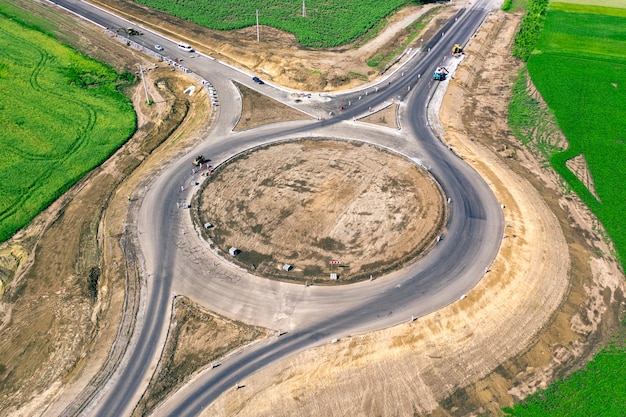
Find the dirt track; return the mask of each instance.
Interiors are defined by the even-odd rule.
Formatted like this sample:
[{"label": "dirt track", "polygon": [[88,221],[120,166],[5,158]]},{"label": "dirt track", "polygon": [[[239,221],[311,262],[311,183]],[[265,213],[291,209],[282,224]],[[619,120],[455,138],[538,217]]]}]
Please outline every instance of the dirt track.
[{"label": "dirt track", "polygon": [[[585,363],[616,327],[623,303],[624,279],[608,248],[597,233],[598,223],[574,196],[563,195],[559,180],[511,137],[506,127],[507,96],[520,64],[509,58],[508,45],[518,20],[498,12],[467,48],[468,59],[455,76],[441,113],[448,143],[493,184],[495,194],[506,204],[507,237],[491,272],[465,300],[409,325],[353,338],[288,359],[246,380],[246,389],[227,394],[212,405],[207,415],[411,415],[414,411],[442,415],[461,415],[489,410],[493,412]],[[127,173],[122,165],[114,165],[101,177],[92,176],[38,218],[28,230],[9,243],[13,254],[26,265],[2,299],[1,314],[3,337],[0,349],[3,365],[0,369],[4,393],[0,411],[14,415],[35,415],[62,392],[70,396],[105,357],[118,324],[115,312],[122,303],[124,274],[117,245],[123,233],[127,207],[125,195],[140,191],[141,176],[121,188],[111,188],[103,201],[102,191],[106,184],[113,184]],[[92,28],[71,31],[64,38],[113,63],[137,62],[138,56],[127,57],[128,49],[100,42],[101,34]],[[83,279],[92,266],[100,265],[99,250],[115,250],[104,264],[111,269],[102,284],[97,303],[84,295]],[[336,71],[348,71],[353,63],[329,56],[318,62],[337,66]],[[170,157],[177,149],[165,148],[146,169],[157,167],[159,159]],[[136,148],[127,150],[133,163],[147,156]],[[70,18],[57,19],[64,28],[75,28]],[[291,72],[287,71],[276,79],[288,83]],[[99,221],[103,206],[108,206],[106,221]],[[19,364],[9,377],[7,364]],[[121,196],[107,205],[107,196]],[[303,58],[298,65],[314,67]],[[197,124],[184,131],[198,132]],[[47,379],[38,378],[45,371]]]}]

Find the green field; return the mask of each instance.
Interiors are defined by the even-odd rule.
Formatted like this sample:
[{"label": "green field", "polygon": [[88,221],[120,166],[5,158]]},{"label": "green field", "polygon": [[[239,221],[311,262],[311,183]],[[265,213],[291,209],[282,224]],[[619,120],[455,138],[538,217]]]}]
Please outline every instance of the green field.
[{"label": "green field", "polygon": [[133,76],[122,77],[109,68],[59,43],[49,35],[28,24],[22,24],[18,12],[6,5],[0,5],[0,119],[0,241],[4,241],[21,228],[25,226],[39,213],[89,171],[100,164],[127,140],[135,130],[136,122],[132,104],[119,90],[122,86],[128,85]]},{"label": "green field", "polygon": [[[568,139],[570,146],[567,151],[553,155],[550,162],[600,219],[614,242],[622,264],[626,259],[626,222],[623,217],[626,210],[626,92],[626,17],[605,14],[575,13],[550,8],[543,31],[535,50],[528,63],[528,69],[534,83],[557,118],[560,127]],[[600,201],[596,200],[565,166],[565,161],[581,153],[585,156],[595,182]]]},{"label": "green field", "polygon": [[624,417],[626,413],[626,356],[623,345],[611,345],[598,355],[584,369],[573,374],[562,381],[552,384],[547,390],[535,393],[511,409],[505,409],[510,415],[520,417]]},{"label": "green field", "polygon": [[350,43],[370,30],[382,19],[404,5],[417,2],[410,0],[388,0],[384,1],[374,0],[306,0],[306,16],[302,17],[302,2],[298,0],[260,0],[253,2],[244,1],[200,0],[181,0],[177,1],[163,0],[134,0],[137,2],[209,28],[219,30],[233,30],[256,25],[256,10],[259,9],[259,24],[274,27],[294,34],[302,46],[320,48],[333,47]]},{"label": "green field", "polygon": [[[546,152],[553,167],[599,218],[614,243],[622,266],[626,265],[626,121],[626,9],[600,6],[610,4],[609,0],[589,6],[571,3],[550,3],[543,28],[527,65],[530,76],[555,116],[570,145],[566,151],[553,153],[553,149]],[[616,337],[616,343],[605,349],[585,368],[546,390],[532,396],[508,411],[511,415],[523,417],[538,416],[593,416],[626,417],[626,353],[624,331]],[[598,201],[564,164],[567,160],[580,154],[585,156],[599,196]],[[524,115],[524,106],[532,108],[532,98],[523,96],[524,87],[520,82],[511,109],[512,130],[524,130],[522,124],[533,125],[529,111]]]},{"label": "green field", "polygon": [[623,0],[562,0],[558,3],[569,4],[573,4],[571,5],[577,4],[581,5],[586,8],[596,6],[600,6],[614,8],[622,8],[626,9],[626,2]]}]

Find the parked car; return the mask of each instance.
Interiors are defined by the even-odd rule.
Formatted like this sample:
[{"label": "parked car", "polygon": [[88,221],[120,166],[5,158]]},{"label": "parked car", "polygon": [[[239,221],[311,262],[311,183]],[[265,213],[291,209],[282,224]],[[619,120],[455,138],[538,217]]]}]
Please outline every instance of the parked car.
[{"label": "parked car", "polygon": [[158,51],[163,51],[164,48],[160,45],[156,44],[158,45],[155,45],[155,49]]},{"label": "parked car", "polygon": [[252,78],[253,81],[258,84],[264,84],[264,82],[259,78],[255,76],[255,77]]}]

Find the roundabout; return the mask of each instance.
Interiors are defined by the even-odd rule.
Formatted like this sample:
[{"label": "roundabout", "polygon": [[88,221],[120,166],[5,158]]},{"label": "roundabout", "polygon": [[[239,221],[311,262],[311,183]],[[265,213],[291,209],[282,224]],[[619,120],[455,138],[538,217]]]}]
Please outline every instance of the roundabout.
[{"label": "roundabout", "polygon": [[[138,210],[138,244],[142,250],[144,269],[149,276],[147,299],[152,300],[145,317],[168,317],[170,296],[184,293],[194,302],[218,314],[252,325],[265,327],[274,335],[225,359],[218,367],[205,370],[186,388],[181,389],[160,407],[156,415],[196,415],[225,391],[254,373],[290,355],[344,338],[409,322],[462,299],[485,276],[499,248],[504,227],[502,209],[486,182],[470,167],[432,133],[424,109],[431,93],[430,85],[423,83],[412,89],[399,108],[399,130],[353,121],[369,113],[370,102],[364,100],[335,118],[276,123],[233,133],[231,119],[219,117],[211,135],[184,157],[163,168],[155,178]],[[403,157],[415,166],[423,167],[439,186],[445,198],[446,212],[441,239],[435,239],[427,254],[373,279],[365,272],[365,280],[351,285],[307,285],[306,279],[297,283],[274,279],[262,279],[249,272],[250,268],[237,265],[229,255],[219,256],[206,238],[204,224],[210,223],[221,226],[214,218],[198,216],[194,223],[189,208],[196,209],[195,196],[209,178],[191,169],[195,155],[203,154],[216,167],[247,151],[278,143],[292,142],[303,138],[314,139],[334,138],[344,142],[366,137],[367,144]],[[408,87],[398,82],[379,88],[380,96],[369,95],[368,100],[381,100],[385,97],[401,97]],[[158,322],[149,320],[139,339],[148,340],[150,334],[166,335],[166,320]],[[236,102],[225,102],[220,107],[220,114],[239,114]],[[156,350],[145,344],[145,352],[136,351],[138,355],[156,362]],[[215,79],[212,84],[225,92],[233,88],[231,81]],[[247,249],[241,243],[224,240],[221,252],[233,248]],[[424,71],[417,66],[403,79],[408,80]],[[291,261],[277,258],[273,266],[274,271]],[[125,400],[126,393],[112,391],[109,397]],[[350,95],[335,97],[334,102],[350,101]],[[247,209],[241,205],[241,213],[248,218]],[[138,371],[127,369],[127,374],[140,375]],[[137,368],[143,367],[150,360],[144,360]],[[231,212],[240,210],[236,203]],[[253,222],[249,230],[261,223]],[[293,186],[304,187],[293,180]]]},{"label": "roundabout", "polygon": [[[146,320],[138,320],[125,356],[110,383],[110,388],[95,398],[94,415],[124,415],[137,402],[158,359],[166,337],[172,297],[187,294],[192,301],[228,318],[266,328],[275,335],[225,358],[219,365],[199,373],[192,383],[178,391],[157,410],[156,415],[196,416],[223,393],[263,368],[304,350],[367,332],[409,322],[457,301],[479,282],[493,261],[500,245],[504,225],[501,207],[485,181],[432,133],[426,113],[434,87],[430,83],[414,81],[436,64],[451,40],[436,37],[405,62],[406,71],[393,73],[379,85],[366,87],[373,93],[351,92],[334,96],[328,103],[314,102],[300,105],[301,111],[314,116],[314,120],[277,123],[239,132],[233,132],[241,109],[238,100],[221,100],[213,129],[189,153],[160,166],[143,189],[141,201],[128,216],[138,260],[145,277],[138,316]],[[198,233],[189,214],[193,197],[207,179],[190,167],[196,155],[203,154],[216,166],[251,148],[305,137],[348,139],[367,138],[367,143],[399,153],[427,170],[446,196],[445,239],[438,239],[424,256],[376,279],[343,286],[305,285],[267,279],[261,279],[215,253]],[[200,57],[188,63],[189,69],[205,77],[223,97],[235,97],[233,81],[245,82],[248,78],[208,58]],[[398,131],[356,121],[390,100],[400,102]],[[474,6],[471,10],[458,12],[458,17],[444,25],[443,31],[455,27],[456,38],[468,38],[481,23],[488,9]],[[272,98],[282,100],[287,93],[279,89],[265,89]]]},{"label": "roundabout", "polygon": [[[191,203],[196,226],[218,254],[253,274],[286,281],[318,284],[347,283],[377,277],[408,264],[425,254],[440,238],[447,216],[447,206],[442,190],[428,172],[405,157],[373,145],[355,141],[324,139],[299,139],[294,141],[254,148],[237,155],[214,169]],[[229,253],[229,248],[238,248],[236,257]]]},{"label": "roundabout", "polygon": [[[187,209],[176,209],[176,201],[187,203],[195,210],[198,193],[216,201],[221,190],[240,191],[240,187],[233,182],[252,178],[260,184],[265,180],[256,169],[233,170],[231,180],[211,194],[211,178],[198,173],[189,175],[192,158],[178,161],[158,178],[147,195],[139,216],[139,228],[149,230],[142,219],[148,219],[150,207],[165,207],[156,223],[173,225],[170,230],[141,233],[142,248],[146,249],[148,271],[158,271],[152,280],[158,287],[172,283],[164,290],[176,294],[189,294],[193,301],[227,317],[267,328],[275,335],[246,348],[198,375],[190,386],[179,391],[157,411],[156,415],[198,415],[201,409],[248,376],[285,357],[318,346],[350,338],[356,335],[409,322],[457,301],[477,284],[488,269],[500,245],[503,227],[502,209],[487,185],[471,168],[446,147],[442,146],[425,130],[408,129],[401,132],[348,122],[335,123],[329,126],[320,126],[310,122],[291,122],[228,135],[228,140],[204,143],[192,153],[206,155],[218,169],[237,155],[248,153],[248,162],[258,157],[257,166],[264,167],[261,149],[271,149],[306,138],[313,142],[332,137],[347,143],[357,137],[367,137],[369,147],[380,160],[381,148],[425,176],[440,185],[446,213],[442,239],[431,247],[426,255],[376,279],[341,286],[297,283],[274,279],[261,279],[246,268],[236,264],[226,251],[233,245],[239,245],[243,253],[247,247],[235,241],[224,241],[221,249],[212,248],[203,235],[208,230],[202,226],[209,221],[218,229],[221,223],[203,213],[194,222]],[[296,152],[291,150],[287,161],[298,160]],[[248,218],[246,206],[241,206],[242,218]],[[167,198],[158,205],[153,205],[154,198]],[[155,241],[162,241],[166,246],[162,252]],[[238,210],[238,202],[232,202],[231,210]],[[275,271],[284,262],[279,260],[274,266]],[[430,168],[425,173],[418,166]],[[250,192],[243,192],[249,202]],[[303,186],[291,178],[293,185]],[[257,224],[250,222],[249,230]],[[186,191],[177,191],[182,185]]]},{"label": "roundabout", "polygon": [[[63,415],[123,415],[139,414],[133,406],[150,391],[146,381],[161,379],[155,368],[167,352],[168,330],[178,328],[173,300],[188,298],[197,308],[268,328],[266,340],[206,360],[211,366],[196,373],[185,387],[171,385],[172,394],[153,415],[293,415],[298,410],[316,410],[309,415],[383,415],[382,409],[401,415],[450,411],[459,414],[485,407],[492,411],[513,398],[519,398],[578,363],[565,356],[588,354],[580,346],[593,346],[606,330],[609,314],[596,315],[609,302],[605,291],[597,305],[586,283],[596,277],[596,255],[586,257],[584,237],[566,227],[579,212],[561,210],[576,204],[544,196],[518,178],[517,161],[492,157],[490,150],[512,147],[503,123],[505,112],[496,112],[506,100],[506,72],[507,65],[481,62],[484,55],[468,49],[467,70],[455,75],[457,94],[445,108],[456,117],[431,133],[433,109],[430,83],[414,81],[435,67],[448,47],[432,43],[407,63],[405,71],[364,90],[289,103],[318,119],[268,126],[268,122],[238,130],[232,127],[247,117],[234,85],[251,84],[249,74],[239,74],[200,54],[188,62],[192,70],[213,84],[220,97],[212,130],[184,128],[185,136],[173,135],[167,152],[148,156],[137,176],[107,198],[112,200],[97,231],[104,239],[101,247],[109,251],[106,273],[117,281],[102,281],[102,300],[92,308],[102,330],[97,348],[104,353],[112,343],[119,355],[105,359],[90,351],[86,369],[55,404],[58,411],[72,400]],[[221,194],[236,189],[247,198],[221,208],[221,221],[211,206],[204,211],[195,198],[216,199],[208,180],[192,170],[193,157],[201,153],[226,169],[233,155],[311,137],[320,142],[331,137],[346,143],[357,137],[426,169],[426,175],[439,184],[445,202],[442,233],[408,243],[431,242],[431,246],[402,262],[382,267],[371,281],[368,277],[379,251],[386,259],[402,250],[382,246],[385,232],[396,229],[399,236],[417,236],[417,230],[402,230],[414,188],[379,189],[377,198],[366,188],[367,202],[386,202],[377,207],[357,207],[359,193],[350,192],[350,181],[376,185],[381,165],[362,170],[359,156],[341,151],[317,162],[327,170],[305,172],[300,157],[290,170],[260,179],[261,169],[232,176]],[[64,278],[41,254],[69,253],[68,236],[55,224],[36,259],[38,264]],[[397,104],[396,125],[384,131],[363,115],[386,117],[375,109],[391,100]],[[225,229],[229,220],[237,223],[239,235],[265,244],[264,252],[242,239],[217,241],[210,233]],[[480,1],[444,31],[457,39],[470,35],[461,26],[468,15],[484,16],[480,9],[489,6]],[[212,352],[205,339],[225,340],[196,327],[189,335],[203,356]],[[515,24],[495,13],[489,42],[503,41],[501,27],[512,33]],[[269,80],[262,91],[285,103],[287,93]],[[80,235],[91,236],[66,210],[63,217]],[[338,281],[329,281],[330,271],[360,272],[362,281],[340,273]],[[41,394],[35,403],[29,393],[27,406],[33,411],[51,399]],[[243,258],[253,253],[274,257],[264,265]],[[477,94],[476,78],[490,85],[488,99]],[[125,175],[116,160],[103,174]],[[594,311],[592,322],[577,323],[578,315]],[[291,193],[304,194],[307,187],[320,193],[293,200]],[[297,219],[297,211],[312,205],[317,209]],[[310,265],[306,254],[326,248]],[[309,182],[310,177],[328,180],[338,176],[331,184]],[[84,213],[86,198],[75,198],[74,203]],[[590,338],[572,337],[570,330],[581,334],[581,325]],[[398,212],[386,225],[373,222]],[[159,37],[146,43],[167,45],[168,40]],[[105,185],[91,178],[92,186],[102,192]],[[241,256],[229,256],[230,247],[239,247]],[[251,111],[255,118],[265,106],[257,104]],[[285,264],[294,267],[281,277],[266,272],[282,274]],[[347,170],[329,174],[331,164]],[[415,212],[424,202],[416,199],[411,207]],[[489,47],[492,54],[502,54],[502,47]],[[308,249],[299,247],[304,237],[309,238]],[[78,263],[72,260],[66,269],[73,272]],[[349,209],[332,211],[334,202]],[[465,166],[465,162],[478,171],[483,180]],[[72,304],[73,318],[83,319]],[[265,197],[264,206],[249,206]],[[377,249],[358,254],[359,247]],[[533,165],[528,173],[544,172]],[[265,180],[263,195],[255,194]],[[58,288],[46,282],[50,294]],[[38,309],[47,302],[37,297]],[[195,81],[185,80],[181,91]],[[330,260],[342,263],[332,270]],[[283,245],[279,255],[273,246]],[[400,168],[392,177],[406,173]],[[290,165],[289,157],[280,166]]]}]

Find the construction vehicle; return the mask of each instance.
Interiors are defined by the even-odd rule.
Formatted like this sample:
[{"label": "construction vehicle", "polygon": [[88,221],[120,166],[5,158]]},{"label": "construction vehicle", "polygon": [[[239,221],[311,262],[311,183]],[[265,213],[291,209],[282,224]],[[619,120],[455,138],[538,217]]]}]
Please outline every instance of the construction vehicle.
[{"label": "construction vehicle", "polygon": [[140,35],[144,34],[143,33],[137,30],[132,27],[127,27],[129,28],[122,28],[118,29],[118,33],[120,31],[125,32],[127,36]]},{"label": "construction vehicle", "polygon": [[198,166],[199,166],[205,162],[206,160],[206,158],[202,155],[197,155],[193,162],[193,165]]},{"label": "construction vehicle", "polygon": [[451,54],[452,53],[454,55],[461,54],[463,53],[463,49],[459,44],[455,44],[452,48]]},{"label": "construction vehicle", "polygon": [[444,81],[449,73],[449,71],[444,67],[438,67],[435,71],[433,75],[433,79],[439,81]]}]

